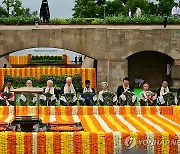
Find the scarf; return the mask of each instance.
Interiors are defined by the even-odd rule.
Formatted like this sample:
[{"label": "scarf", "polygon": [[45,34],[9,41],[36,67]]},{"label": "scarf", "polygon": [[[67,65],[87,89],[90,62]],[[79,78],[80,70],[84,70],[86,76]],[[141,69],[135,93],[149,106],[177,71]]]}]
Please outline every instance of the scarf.
[{"label": "scarf", "polygon": [[125,92],[129,90],[129,86],[127,87],[126,88],[123,84],[124,92]]},{"label": "scarf", "polygon": [[10,93],[9,92],[14,89],[11,85],[10,89],[8,89],[7,85],[4,89],[4,92]]},{"label": "scarf", "polygon": [[86,86],[83,90],[83,93],[88,92],[93,92],[92,88],[86,88]]},{"label": "scarf", "polygon": [[45,93],[49,92],[50,94],[54,94],[54,88],[52,86],[51,88],[47,87],[46,86]]},{"label": "scarf", "polygon": [[69,93],[76,93],[76,92],[72,83],[69,87],[67,84],[65,84],[64,89],[64,94]]},{"label": "scarf", "polygon": [[[169,92],[169,88],[168,87],[164,88],[163,85],[160,90],[160,96],[161,96]],[[164,90],[165,90],[165,91],[164,92]]]}]

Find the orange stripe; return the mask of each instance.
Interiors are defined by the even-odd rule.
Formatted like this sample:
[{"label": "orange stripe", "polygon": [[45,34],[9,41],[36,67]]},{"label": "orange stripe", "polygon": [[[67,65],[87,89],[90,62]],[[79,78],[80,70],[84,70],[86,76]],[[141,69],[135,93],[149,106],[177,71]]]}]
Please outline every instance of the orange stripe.
[{"label": "orange stripe", "polygon": [[74,132],[73,135],[73,153],[76,154],[81,154],[82,152],[82,134],[78,132]]},{"label": "orange stripe", "polygon": [[90,146],[90,154],[97,154],[98,152],[98,134],[96,133],[90,133],[90,142],[89,140],[90,144],[89,142]]},{"label": "orange stripe", "polygon": [[85,132],[91,132],[91,130],[88,124],[88,123],[83,116],[84,115],[80,115],[78,116],[81,122]]}]

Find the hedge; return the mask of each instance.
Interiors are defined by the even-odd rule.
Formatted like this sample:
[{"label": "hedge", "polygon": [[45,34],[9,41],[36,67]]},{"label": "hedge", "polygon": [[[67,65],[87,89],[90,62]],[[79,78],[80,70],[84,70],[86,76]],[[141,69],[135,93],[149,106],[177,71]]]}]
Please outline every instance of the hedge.
[{"label": "hedge", "polygon": [[32,58],[30,62],[28,63],[31,64],[64,64],[66,63],[62,60],[62,56],[32,56]]},{"label": "hedge", "polygon": [[76,86],[77,90],[77,91],[81,91],[82,87],[81,79],[81,75],[78,74],[74,75],[70,75],[67,74],[59,76],[53,75],[41,75],[40,79],[37,79],[33,77],[13,77],[9,75],[5,76],[5,83],[10,80],[13,82],[13,87],[16,88],[25,87],[26,85],[27,80],[31,80],[33,84],[33,87],[46,87],[46,84],[48,80],[52,80],[54,84],[54,87],[58,89],[60,89],[66,81],[66,78],[70,76],[72,77],[73,83]]},{"label": "hedge", "polygon": [[[165,17],[157,16],[149,16],[145,15],[140,17],[130,17],[124,16],[120,15],[122,16],[108,16],[103,19],[97,18],[72,18],[66,19],[56,18],[50,19],[50,23],[48,23],[54,25],[67,24],[148,24],[146,25],[153,24],[163,24],[164,18]],[[0,24],[11,25],[34,25],[35,21],[35,20],[39,20],[39,24],[41,24],[40,20],[36,17],[27,17],[21,16],[13,17],[15,16],[12,16],[8,17],[0,17]],[[168,18],[168,24],[180,24],[180,18],[178,18],[178,19],[171,16],[169,17]]]}]

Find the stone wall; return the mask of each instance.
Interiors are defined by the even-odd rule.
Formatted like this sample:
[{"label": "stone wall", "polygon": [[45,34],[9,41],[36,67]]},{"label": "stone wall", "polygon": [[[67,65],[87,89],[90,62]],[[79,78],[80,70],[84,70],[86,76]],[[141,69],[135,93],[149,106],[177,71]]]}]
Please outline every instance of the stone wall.
[{"label": "stone wall", "polygon": [[[117,86],[121,83],[122,78],[128,75],[127,58],[133,54],[142,51],[157,51],[168,55],[176,60],[180,59],[180,29],[178,26],[174,27],[173,26],[165,29],[159,26],[139,26],[135,27],[111,26],[82,26],[70,26],[39,26],[39,28],[35,28],[30,26],[12,27],[14,26],[9,27],[1,28],[0,33],[0,56],[19,50],[28,48],[39,47],[50,47],[61,48],[71,50],[80,53],[97,60],[97,76],[98,86],[100,90],[100,83],[103,81],[108,81],[110,86],[110,90],[116,90]],[[176,85],[180,84],[179,79],[176,79]]]}]

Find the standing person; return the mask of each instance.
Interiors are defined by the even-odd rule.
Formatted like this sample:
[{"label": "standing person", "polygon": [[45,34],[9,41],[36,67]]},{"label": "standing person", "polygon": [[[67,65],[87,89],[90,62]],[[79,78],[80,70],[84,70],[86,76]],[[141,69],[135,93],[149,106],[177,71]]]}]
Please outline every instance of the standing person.
[{"label": "standing person", "polygon": [[135,15],[136,17],[140,17],[142,13],[140,8],[137,4]]},{"label": "standing person", "polygon": [[157,16],[163,16],[164,15],[164,11],[162,5],[159,3],[157,7]]},{"label": "standing person", "polygon": [[71,77],[67,77],[66,80],[66,84],[65,84],[61,87],[60,94],[62,95],[68,93],[72,93],[76,94],[76,88],[72,83],[72,78]]},{"label": "standing person", "polygon": [[175,5],[172,9],[171,13],[174,17],[178,18],[180,14],[180,9],[177,2],[176,4],[175,2]]},{"label": "standing person", "polygon": [[130,17],[132,17],[132,12],[131,8],[129,8],[128,15]]},{"label": "standing person", "polygon": [[156,95],[152,92],[150,91],[150,87],[148,83],[144,83],[143,86],[143,92],[140,93],[140,105],[143,106],[152,106],[156,105],[155,99],[156,101]]},{"label": "standing person", "polygon": [[75,56],[75,64],[77,64],[77,56]]},{"label": "standing person", "polygon": [[118,87],[117,92],[117,96],[118,100],[119,98],[122,94],[124,92],[129,91],[134,92],[133,86],[132,88],[129,84],[129,78],[127,77],[126,76],[123,80],[123,84],[122,85]]},{"label": "standing person", "polygon": [[40,17],[43,23],[49,23],[50,15],[49,6],[48,5],[48,1],[46,0],[42,0],[42,2],[40,10]]},{"label": "standing person", "polygon": [[158,87],[157,93],[157,97],[161,96],[169,92],[173,92],[172,91],[168,86],[168,81],[167,80],[163,80],[162,83],[162,85],[159,89]]}]

